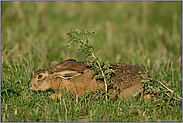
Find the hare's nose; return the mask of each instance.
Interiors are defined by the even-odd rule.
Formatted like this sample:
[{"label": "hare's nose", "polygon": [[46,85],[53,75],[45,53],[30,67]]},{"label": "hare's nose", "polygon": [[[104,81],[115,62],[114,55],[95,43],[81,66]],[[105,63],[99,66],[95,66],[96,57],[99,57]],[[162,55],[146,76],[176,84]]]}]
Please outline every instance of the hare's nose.
[{"label": "hare's nose", "polygon": [[32,84],[30,82],[29,86],[32,91]]}]

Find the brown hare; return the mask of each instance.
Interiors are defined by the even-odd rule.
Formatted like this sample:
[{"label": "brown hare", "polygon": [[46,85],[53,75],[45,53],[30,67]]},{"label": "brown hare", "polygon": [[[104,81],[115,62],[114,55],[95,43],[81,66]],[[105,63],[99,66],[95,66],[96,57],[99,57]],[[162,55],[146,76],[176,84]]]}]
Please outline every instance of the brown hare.
[{"label": "brown hare", "polygon": [[[103,80],[92,76],[92,68],[87,67],[84,62],[77,62],[73,59],[69,59],[69,60],[64,61],[53,67],[50,67],[39,70],[35,73],[29,85],[31,90],[40,90],[45,91],[51,89],[55,90],[56,94],[51,95],[50,98],[54,99],[55,97],[59,98],[63,90],[67,90],[71,92],[71,94],[75,95],[76,94],[80,95],[86,92],[91,91],[96,91],[94,90],[98,87],[106,88]],[[114,74],[111,75],[112,84],[108,86],[108,92],[111,96],[115,96],[120,94],[124,98],[133,94],[140,88],[142,84],[140,81],[142,78],[141,74],[145,74],[145,69],[142,68],[134,65],[131,65],[123,63],[110,63],[110,68],[114,69]]]}]

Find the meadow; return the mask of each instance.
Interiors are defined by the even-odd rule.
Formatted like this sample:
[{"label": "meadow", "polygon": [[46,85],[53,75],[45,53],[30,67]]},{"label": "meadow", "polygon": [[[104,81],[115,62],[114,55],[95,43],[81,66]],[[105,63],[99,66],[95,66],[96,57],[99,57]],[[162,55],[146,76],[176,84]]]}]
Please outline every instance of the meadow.
[{"label": "meadow", "polygon": [[80,62],[84,60],[83,56],[73,45],[70,49],[67,45],[69,36],[66,34],[72,29],[93,29],[98,33],[89,35],[89,42],[96,47],[95,51],[101,50],[99,56],[103,59],[110,62],[117,63],[121,62],[140,66],[148,70],[153,78],[158,80],[165,84],[171,90],[182,97],[182,2],[119,2],[65,2],[61,1],[53,2],[8,2],[2,1],[1,4],[1,121],[4,122],[105,122],[173,122],[182,122],[182,101],[175,98],[170,98],[172,94],[166,93],[167,97],[164,97],[165,94],[158,96],[156,100],[137,100],[139,99],[126,100],[121,98],[105,100],[104,97],[99,97],[93,94],[89,94],[87,99],[84,97],[72,96],[68,93],[63,93],[61,101],[52,100],[48,100],[48,96],[54,93],[53,91],[39,92],[35,92],[29,89],[29,84],[35,72],[40,69],[46,67],[53,66],[67,59],[75,59]]}]

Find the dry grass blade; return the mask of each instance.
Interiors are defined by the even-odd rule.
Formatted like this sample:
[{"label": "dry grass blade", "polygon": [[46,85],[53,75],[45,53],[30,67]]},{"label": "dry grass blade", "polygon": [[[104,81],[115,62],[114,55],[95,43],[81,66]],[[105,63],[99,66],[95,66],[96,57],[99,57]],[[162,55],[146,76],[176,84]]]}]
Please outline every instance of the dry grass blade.
[{"label": "dry grass blade", "polygon": [[[183,100],[182,99],[180,96],[166,86],[165,84],[158,80],[154,80],[151,78],[146,78],[151,81],[155,81],[161,84],[167,91],[171,92],[171,93],[176,95],[179,101]],[[169,97],[171,96],[169,95],[168,95]],[[165,94],[167,94],[166,92]],[[174,99],[176,99],[175,97]]]},{"label": "dry grass blade", "polygon": [[59,110],[57,110],[58,120],[60,122],[62,122],[60,116]]},{"label": "dry grass blade", "polygon": [[90,110],[90,122],[92,122],[92,110]]},{"label": "dry grass blade", "polygon": [[65,108],[65,119],[67,123],[67,110],[65,102],[65,99],[63,99],[63,103]]},{"label": "dry grass blade", "polygon": [[106,123],[108,120],[108,115],[107,110],[106,108],[104,120]]}]

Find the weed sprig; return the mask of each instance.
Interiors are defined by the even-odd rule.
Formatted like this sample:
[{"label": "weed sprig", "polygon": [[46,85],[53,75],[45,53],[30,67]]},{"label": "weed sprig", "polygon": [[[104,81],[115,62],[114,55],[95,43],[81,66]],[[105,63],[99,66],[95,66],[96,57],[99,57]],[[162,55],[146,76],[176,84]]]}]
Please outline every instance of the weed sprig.
[{"label": "weed sprig", "polygon": [[[69,35],[69,43],[65,44],[68,45],[69,45],[70,48],[72,43],[76,43],[78,46],[77,48],[84,56],[86,64],[87,65],[94,68],[94,72],[99,74],[95,75],[95,77],[103,78],[105,83],[105,87],[106,95],[107,93],[107,86],[111,83],[110,76],[114,71],[111,68],[110,70],[110,66],[108,62],[104,60],[97,56],[100,51],[98,49],[98,52],[94,53],[93,50],[95,47],[91,44],[89,42],[89,38],[86,37],[87,34],[97,33],[93,30],[95,29],[86,29],[83,33],[81,30],[78,29],[74,30],[69,30],[69,33],[66,34]],[[107,99],[107,95],[106,96]]]}]

